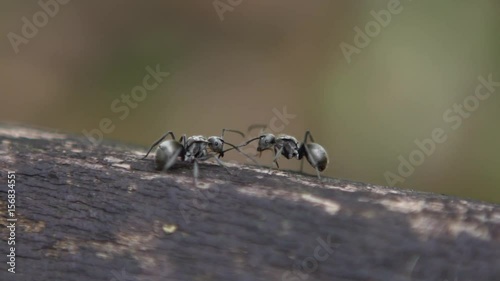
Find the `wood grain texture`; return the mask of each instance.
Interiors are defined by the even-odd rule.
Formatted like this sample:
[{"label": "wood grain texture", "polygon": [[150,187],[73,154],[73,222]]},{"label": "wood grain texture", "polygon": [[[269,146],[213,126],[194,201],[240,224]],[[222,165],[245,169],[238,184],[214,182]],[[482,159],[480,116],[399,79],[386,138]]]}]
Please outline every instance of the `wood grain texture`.
[{"label": "wood grain texture", "polygon": [[[293,172],[275,171],[242,165],[230,164],[231,174],[211,162],[200,165],[200,187],[193,186],[191,165],[178,164],[169,172],[155,172],[152,158],[140,160],[146,149],[112,142],[93,146],[81,137],[4,124],[0,126],[0,176],[2,180],[0,209],[2,214],[0,233],[2,262],[0,280],[236,280],[381,280],[412,281],[500,280],[500,206],[486,203],[428,193],[417,192],[329,178],[320,183],[315,176],[301,175]],[[16,240],[16,275],[6,272],[7,237],[6,220],[6,179],[8,170],[17,172],[16,190],[18,225]]]}]

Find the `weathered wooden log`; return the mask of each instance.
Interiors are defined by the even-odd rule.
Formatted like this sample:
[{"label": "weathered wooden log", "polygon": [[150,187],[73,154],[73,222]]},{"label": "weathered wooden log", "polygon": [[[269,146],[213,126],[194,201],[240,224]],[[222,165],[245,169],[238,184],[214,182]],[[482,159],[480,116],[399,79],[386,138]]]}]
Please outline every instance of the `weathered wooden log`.
[{"label": "weathered wooden log", "polygon": [[[399,280],[403,281],[430,280],[443,281],[468,280],[489,281],[500,280],[500,206],[452,197],[329,178],[320,183],[316,177],[286,171],[270,171],[253,166],[230,164],[231,175],[213,162],[200,165],[200,187],[193,186],[191,165],[179,164],[167,172],[156,172],[152,158],[140,161],[144,148],[109,142],[94,147],[82,137],[4,124],[0,126],[1,230],[1,252],[3,259],[0,280],[128,280]],[[15,172],[15,210],[11,218],[15,218],[15,274],[9,272],[10,247],[8,238],[12,235],[11,221],[6,221],[10,204],[7,200],[9,171]]]}]

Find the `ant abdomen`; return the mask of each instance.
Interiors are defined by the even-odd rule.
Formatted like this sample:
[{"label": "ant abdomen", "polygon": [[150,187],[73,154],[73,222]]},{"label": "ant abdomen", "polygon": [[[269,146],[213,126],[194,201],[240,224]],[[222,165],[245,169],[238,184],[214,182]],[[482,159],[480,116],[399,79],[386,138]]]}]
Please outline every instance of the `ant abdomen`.
[{"label": "ant abdomen", "polygon": [[306,144],[308,153],[306,153],[306,157],[307,161],[311,164],[311,166],[316,168],[321,172],[325,170],[328,164],[329,160],[328,155],[325,149],[320,145],[316,143],[308,143]]},{"label": "ant abdomen", "polygon": [[157,170],[168,170],[176,161],[179,156],[184,158],[184,147],[178,141],[172,140],[166,140],[159,144],[155,156],[155,162]]}]

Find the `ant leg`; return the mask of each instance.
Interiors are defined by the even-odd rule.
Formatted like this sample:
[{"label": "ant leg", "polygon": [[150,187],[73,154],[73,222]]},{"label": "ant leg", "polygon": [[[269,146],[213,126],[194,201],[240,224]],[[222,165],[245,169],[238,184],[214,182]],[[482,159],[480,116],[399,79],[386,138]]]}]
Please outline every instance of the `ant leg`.
[{"label": "ant leg", "polygon": [[141,159],[145,159],[148,156],[152,149],[156,146],[162,141],[169,135],[175,140],[175,137],[172,131],[168,131],[168,132],[164,134],[161,138],[154,142],[150,147],[148,151],[144,157]]},{"label": "ant leg", "polygon": [[194,162],[193,173],[193,175],[195,187],[198,187],[198,181],[199,171],[198,162],[195,158]]},{"label": "ant leg", "polygon": [[216,160],[218,164],[224,168],[231,176],[233,174],[230,171],[227,167],[227,166],[224,165],[223,162],[214,155],[215,156],[210,156],[212,157]]},{"label": "ant leg", "polygon": [[185,161],[186,159],[186,155],[185,157],[187,150],[187,141],[186,143],[187,139],[186,134],[184,134],[180,137],[179,142],[182,146],[184,151],[184,155],[182,160]]},{"label": "ant leg", "polygon": [[260,165],[255,159],[244,152],[238,147],[240,146],[236,146],[227,142],[224,141],[222,142],[232,147],[232,149],[235,149],[240,153],[252,161],[255,165],[260,166]]},{"label": "ant leg", "polygon": [[181,152],[183,148],[180,148],[176,150],[171,157],[166,163],[163,169],[165,171],[166,171],[170,168],[176,163],[177,159],[177,158]]},{"label": "ant leg", "polygon": [[277,160],[278,160],[281,155],[282,151],[283,151],[283,147],[282,147],[277,150],[279,151],[275,151],[275,156],[273,162],[276,164],[277,168],[278,169],[279,169],[279,165]]},{"label": "ant leg", "polygon": [[[259,140],[260,139],[260,135],[259,137],[256,137],[246,141],[246,142],[243,143],[228,149],[224,150],[223,153],[227,152],[228,151],[242,147],[243,147],[256,140]],[[227,142],[226,144],[228,144]]]},{"label": "ant leg", "polygon": [[[300,171],[302,174],[303,170],[304,156],[307,157],[308,161],[311,159],[309,157],[310,153],[309,149],[307,145],[307,143],[308,136],[311,142],[314,142],[314,140],[309,130],[307,130],[304,136],[304,140],[301,144],[301,146],[299,150],[301,162]],[[319,177],[319,172],[316,165],[311,164],[316,170]]]},{"label": "ant leg", "polygon": [[321,179],[320,172],[318,168],[315,168],[318,178],[319,181],[321,181]]},{"label": "ant leg", "polygon": [[186,148],[186,138],[187,140],[186,134],[183,134],[179,140],[179,144],[180,142],[184,148],[185,150]]},{"label": "ant leg", "polygon": [[155,154],[155,158],[156,170],[163,171],[167,171],[170,167],[174,165],[177,160],[177,158],[182,151],[184,149],[183,148],[179,146],[174,149],[171,154],[168,154],[170,150],[166,151],[161,147],[158,148]]},{"label": "ant leg", "polygon": [[198,158],[198,160],[203,161],[211,159],[209,158],[214,158],[218,164],[224,168],[229,174],[233,174],[230,171],[224,163],[223,161],[217,158],[217,154],[211,154],[207,155],[202,158]]},{"label": "ant leg", "polygon": [[[227,151],[224,151],[224,144],[228,143],[224,141],[224,135],[226,131],[236,133],[245,138],[245,134],[240,131],[236,130],[223,128],[222,130],[221,137],[222,144],[221,151],[223,152],[219,153],[218,158],[220,158],[224,156],[224,153]],[[235,149],[239,150],[239,149],[233,146]]]},{"label": "ant leg", "polygon": [[310,140],[310,141],[314,143],[315,142],[313,137],[312,136],[312,135],[309,130],[307,130],[304,136],[304,140],[303,143],[306,143],[307,139],[308,136]]},{"label": "ant leg", "polygon": [[308,162],[310,160],[314,163],[310,163],[313,168],[314,168],[319,172],[317,168],[317,163],[314,162],[317,162],[313,159],[309,158],[310,153],[309,149],[305,143],[302,143],[301,146],[302,149],[303,147],[303,151],[301,148],[303,154],[301,157],[301,164],[300,171],[302,174],[303,170],[304,156],[307,157]]}]

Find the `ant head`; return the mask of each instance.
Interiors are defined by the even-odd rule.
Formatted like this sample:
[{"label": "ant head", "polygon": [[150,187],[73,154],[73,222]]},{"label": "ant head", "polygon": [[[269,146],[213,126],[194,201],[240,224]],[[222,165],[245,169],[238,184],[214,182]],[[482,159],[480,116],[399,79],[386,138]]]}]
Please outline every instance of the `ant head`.
[{"label": "ant head", "polygon": [[264,134],[259,137],[258,148],[257,146],[257,151],[263,151],[269,149],[270,149],[275,145],[276,141],[276,139],[274,135],[272,134]]},{"label": "ant head", "polygon": [[212,136],[207,139],[208,143],[208,146],[213,152],[218,153],[223,153],[223,146],[224,142],[221,138],[216,136]]}]

